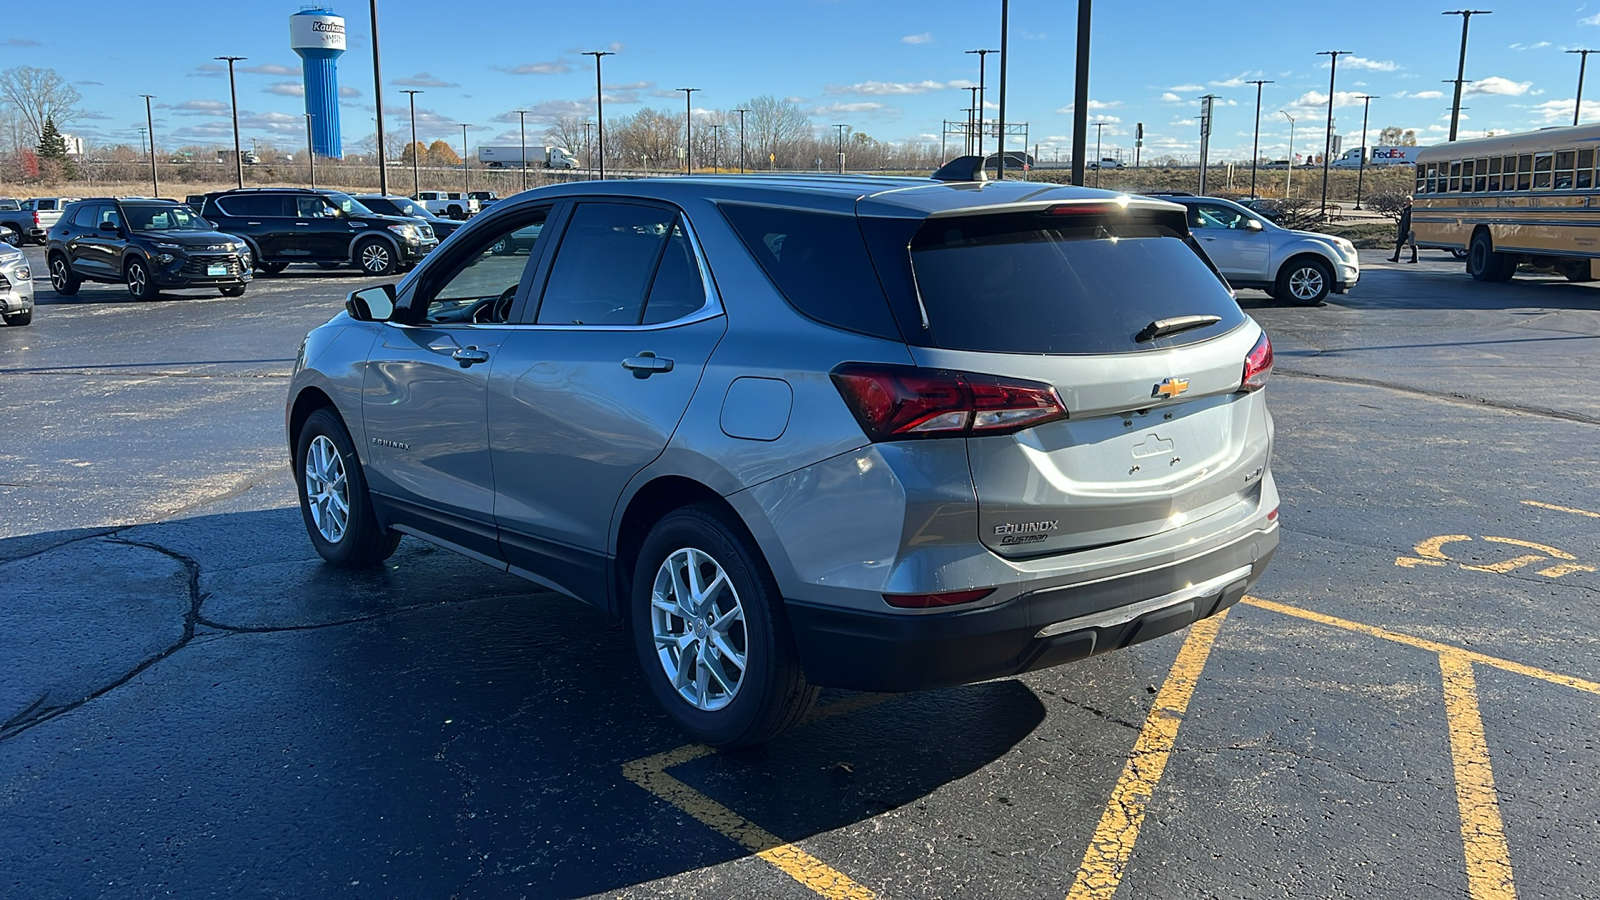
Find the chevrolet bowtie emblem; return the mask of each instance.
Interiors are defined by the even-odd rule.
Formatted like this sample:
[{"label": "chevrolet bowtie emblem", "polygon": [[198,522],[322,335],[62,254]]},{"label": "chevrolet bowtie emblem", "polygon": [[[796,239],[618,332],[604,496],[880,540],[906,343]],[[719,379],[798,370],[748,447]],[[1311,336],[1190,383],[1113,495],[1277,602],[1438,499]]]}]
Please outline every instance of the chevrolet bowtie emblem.
[{"label": "chevrolet bowtie emblem", "polygon": [[1183,393],[1189,388],[1190,382],[1185,379],[1173,378],[1169,377],[1154,387],[1151,397],[1175,398]]}]

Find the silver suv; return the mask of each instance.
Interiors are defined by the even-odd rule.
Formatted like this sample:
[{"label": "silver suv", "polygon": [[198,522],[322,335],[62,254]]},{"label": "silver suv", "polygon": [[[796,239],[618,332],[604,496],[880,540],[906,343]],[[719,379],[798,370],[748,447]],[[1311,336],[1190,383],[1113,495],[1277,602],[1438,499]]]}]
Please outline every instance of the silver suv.
[{"label": "silver suv", "polygon": [[1205,253],[1234,287],[1260,289],[1279,301],[1305,305],[1319,305],[1330,292],[1345,293],[1359,281],[1360,271],[1356,250],[1351,242],[1338,236],[1282,228],[1260,213],[1221,198],[1163,194],[1163,198],[1183,205],[1189,210],[1189,227]]},{"label": "silver suv", "polygon": [[30,266],[23,252],[8,244],[0,244],[0,318],[7,326],[22,326],[30,324],[33,318],[34,298]]},{"label": "silver suv", "polygon": [[647,683],[674,721],[700,741],[725,747],[762,742],[800,721],[821,686],[899,692],[1013,675],[1170,633],[1235,603],[1262,573],[1278,543],[1278,496],[1269,467],[1273,425],[1261,392],[1272,369],[1272,347],[1189,237],[1184,209],[1162,201],[1039,184],[844,177],[691,177],[549,186],[504,200],[466,226],[402,281],[351,293],[344,313],[307,335],[296,360],[285,418],[305,524],[317,552],[336,566],[373,566],[411,534],[608,610],[625,620]]}]

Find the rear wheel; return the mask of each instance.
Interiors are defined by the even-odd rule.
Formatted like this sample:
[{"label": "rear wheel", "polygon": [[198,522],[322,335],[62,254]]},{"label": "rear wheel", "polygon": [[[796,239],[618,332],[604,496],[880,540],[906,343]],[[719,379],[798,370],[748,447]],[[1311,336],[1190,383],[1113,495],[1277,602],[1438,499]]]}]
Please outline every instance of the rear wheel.
[{"label": "rear wheel", "polygon": [[141,259],[133,258],[128,260],[125,267],[125,281],[129,294],[133,299],[143,301],[152,299],[159,294],[159,290],[155,283],[147,265]]},{"label": "rear wheel", "polygon": [[226,297],[236,297],[243,296],[246,291],[246,285],[234,285],[224,286],[220,288],[221,294]]},{"label": "rear wheel", "polygon": [[307,419],[297,441],[294,470],[305,527],[317,552],[329,563],[344,568],[373,567],[393,554],[402,535],[382,528],[373,509],[358,456],[342,421],[331,409],[325,408],[313,412]]},{"label": "rear wheel", "polygon": [[671,512],[653,527],[643,543],[634,575],[630,614],[635,650],[652,694],[678,726],[702,743],[719,747],[749,746],[765,742],[796,726],[813,705],[818,689],[806,683],[777,587],[753,541],[715,509],[696,506]]},{"label": "rear wheel", "polygon": [[1321,260],[1307,257],[1293,260],[1279,272],[1272,293],[1275,298],[1301,305],[1316,305],[1323,301],[1332,287],[1332,273],[1329,266]]},{"label": "rear wheel", "polygon": [[1561,272],[1568,281],[1576,283],[1587,283],[1595,280],[1592,274],[1590,260],[1576,260],[1565,263],[1561,266]]},{"label": "rear wheel", "polygon": [[52,288],[58,295],[71,296],[77,293],[81,285],[81,281],[72,270],[69,263],[64,255],[58,253],[51,256],[49,263],[50,280]]},{"label": "rear wheel", "polygon": [[33,316],[33,312],[31,309],[19,313],[3,315],[3,321],[8,326],[25,326],[31,323]]},{"label": "rear wheel", "polygon": [[1474,235],[1468,251],[1466,266],[1468,274],[1475,280],[1483,282],[1505,282],[1513,277],[1516,267],[1516,260],[1508,254],[1497,252],[1493,249],[1492,241],[1487,231],[1481,230]]},{"label": "rear wheel", "polygon": [[288,264],[283,262],[258,262],[257,267],[264,273],[270,276],[275,276],[281,274],[286,268]]}]

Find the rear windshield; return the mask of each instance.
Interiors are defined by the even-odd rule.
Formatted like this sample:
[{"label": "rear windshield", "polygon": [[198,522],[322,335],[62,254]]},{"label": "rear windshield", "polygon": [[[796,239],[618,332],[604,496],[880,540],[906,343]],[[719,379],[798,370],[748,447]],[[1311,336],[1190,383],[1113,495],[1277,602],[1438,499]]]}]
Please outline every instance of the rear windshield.
[{"label": "rear windshield", "polygon": [[[926,332],[915,343],[956,350],[1044,354],[1099,354],[1155,349],[1201,341],[1229,331],[1245,318],[1224,284],[1179,233],[1159,222],[1118,216],[1114,219],[1052,221],[1038,213],[930,219],[924,223],[910,243],[911,266],[926,318]],[[1144,343],[1135,337],[1157,320],[1194,315],[1219,315],[1217,323]]]}]

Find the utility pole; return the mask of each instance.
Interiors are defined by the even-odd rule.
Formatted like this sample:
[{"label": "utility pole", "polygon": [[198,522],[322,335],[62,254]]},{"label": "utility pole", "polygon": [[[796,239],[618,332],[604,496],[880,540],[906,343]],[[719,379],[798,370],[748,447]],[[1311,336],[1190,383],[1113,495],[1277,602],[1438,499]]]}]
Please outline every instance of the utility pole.
[{"label": "utility pole", "polygon": [[[1006,108],[1008,24],[1009,0],[1001,0],[1001,23],[1000,76],[997,133],[997,143],[999,147],[997,166],[997,180],[1004,180],[1006,165]],[[1026,157],[1026,137],[1024,135],[1023,152]]]},{"label": "utility pole", "polygon": [[1095,187],[1100,188],[1101,170],[1101,140],[1103,128],[1107,124],[1102,122],[1093,124],[1096,130],[1095,179]]},{"label": "utility pole", "polygon": [[843,140],[845,132],[850,126],[846,124],[834,124],[832,127],[839,129],[838,136],[838,173],[842,175],[845,169],[845,158]]},{"label": "utility pole", "polygon": [[1580,123],[1582,97],[1587,57],[1591,53],[1597,51],[1589,49],[1573,49],[1564,52],[1580,54],[1580,70],[1578,78],[1573,124],[1576,127]]},{"label": "utility pole", "polygon": [[1464,69],[1470,20],[1473,15],[1491,14],[1493,11],[1464,9],[1444,12],[1441,15],[1461,15],[1463,21],[1457,77],[1455,81],[1454,93],[1448,141],[1453,142],[1457,139],[1459,118],[1461,107],[1462,86],[1464,82]]},{"label": "utility pole", "polygon": [[309,187],[314,190],[316,186],[315,175],[315,155],[312,140],[312,124],[313,114],[305,113],[306,124],[308,157],[308,173]]},{"label": "utility pole", "polygon": [[243,186],[242,163],[242,151],[239,133],[237,99],[234,66],[236,62],[248,59],[244,57],[220,56],[213,59],[228,62],[235,157],[237,185],[241,190]]},{"label": "utility pole", "polygon": [[521,176],[521,190],[527,191],[527,183],[526,146],[525,121],[526,110],[518,109],[519,121],[520,160]]},{"label": "utility pole", "polygon": [[591,134],[593,127],[593,123],[585,121],[581,124],[584,132],[584,154],[587,161],[586,165],[589,170],[592,178],[594,166],[594,161]]},{"label": "utility pole", "polygon": [[1262,95],[1262,89],[1265,84],[1276,82],[1269,80],[1255,80],[1245,82],[1257,86],[1257,99],[1255,115],[1254,133],[1252,147],[1251,184],[1251,198],[1257,198],[1257,169],[1259,157],[1259,142],[1260,118]]},{"label": "utility pole", "polygon": [[[467,131],[469,124],[464,123],[459,126],[462,128],[463,140],[462,162],[464,181],[464,193],[470,193],[470,175],[468,157],[468,142]],[[467,203],[467,198],[463,197],[463,203]]]},{"label": "utility pole", "polygon": [[1137,170],[1140,166],[1141,155],[1144,138],[1144,126],[1142,122],[1136,122],[1134,168]]},{"label": "utility pole", "polygon": [[1350,51],[1320,51],[1316,55],[1330,55],[1330,75],[1327,119],[1325,135],[1325,151],[1323,157],[1323,175],[1320,218],[1325,221],[1327,217],[1327,197],[1330,159],[1332,149],[1333,129],[1333,112],[1336,94],[1335,89],[1336,68],[1338,56],[1349,55]]},{"label": "utility pole", "polygon": [[400,91],[409,95],[410,122],[411,138],[411,151],[413,158],[413,168],[414,184],[413,197],[420,192],[419,159],[420,154],[417,143],[416,130],[415,95],[424,91],[413,89]]},{"label": "utility pole", "polygon": [[369,0],[371,21],[376,119],[376,136],[380,194],[388,195],[385,139],[378,27],[377,0]]},{"label": "utility pole", "polygon": [[1364,103],[1361,151],[1358,173],[1358,185],[1356,197],[1355,209],[1360,210],[1364,177],[1364,170],[1366,162],[1367,134],[1370,105],[1371,100],[1380,98],[1364,94],[1361,98]]},{"label": "utility pole", "polygon": [[977,99],[974,105],[978,108],[977,117],[978,134],[977,139],[977,155],[983,156],[983,106],[985,94],[985,63],[987,54],[999,51],[990,49],[966,50],[966,54],[977,54],[980,59],[980,82],[977,91]]},{"label": "utility pole", "polygon": [[595,57],[597,116],[596,120],[599,166],[599,180],[605,181],[605,149],[603,119],[603,98],[601,78],[601,61],[604,56],[615,55],[614,51],[587,51],[582,54]]},{"label": "utility pole", "polygon": [[142,96],[146,101],[152,189],[152,198],[159,199],[160,194],[159,189],[157,165],[151,103],[153,95],[143,94]]},{"label": "utility pole", "polygon": [[685,159],[687,174],[693,175],[692,144],[692,93],[701,90],[697,88],[680,88],[675,90],[685,92],[686,108],[686,115],[685,126],[686,130]]},{"label": "utility pole", "polygon": [[1281,114],[1285,115],[1290,122],[1291,126],[1288,155],[1288,167],[1286,171],[1285,200],[1289,199],[1291,195],[1292,183],[1292,175],[1295,164],[1295,159],[1293,151],[1296,119],[1285,110],[1280,110]]},{"label": "utility pole", "polygon": [[713,164],[713,174],[719,174],[720,164],[720,134],[725,125],[721,123],[714,123],[709,126],[712,130],[713,138],[712,144]]},{"label": "utility pole", "polygon": [[1092,0],[1078,0],[1078,14],[1072,145],[1072,159],[1071,184],[1082,187],[1084,181],[1084,156],[1086,149],[1088,104],[1089,98],[1089,60]]},{"label": "utility pole", "polygon": [[975,86],[970,86],[963,88],[970,92],[969,106],[966,110],[967,114],[966,145],[964,155],[972,155],[976,153],[977,142],[976,138],[978,97],[979,87]]},{"label": "utility pole", "polygon": [[739,156],[740,162],[740,174],[745,174],[745,114],[749,111],[746,107],[734,110],[739,113],[740,121],[740,152]]},{"label": "utility pole", "polygon": [[1219,95],[1212,94],[1202,95],[1202,113],[1200,119],[1199,180],[1199,188],[1198,193],[1202,196],[1206,195],[1209,152],[1209,140],[1212,130],[1214,101]]}]

